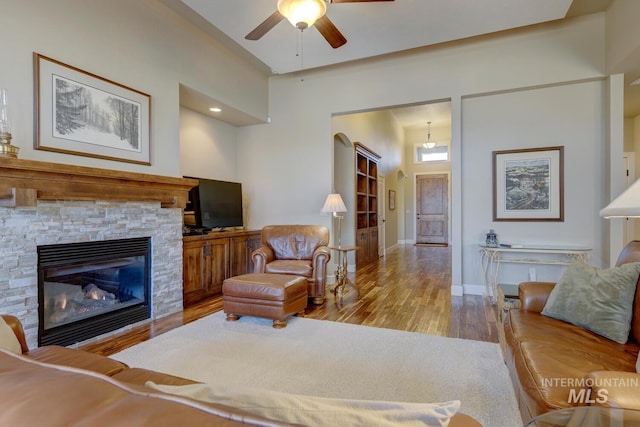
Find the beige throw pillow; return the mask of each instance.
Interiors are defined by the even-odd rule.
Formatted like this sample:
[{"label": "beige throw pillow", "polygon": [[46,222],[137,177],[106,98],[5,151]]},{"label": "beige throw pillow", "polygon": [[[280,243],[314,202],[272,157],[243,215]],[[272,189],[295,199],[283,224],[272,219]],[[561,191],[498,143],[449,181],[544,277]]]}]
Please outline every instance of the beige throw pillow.
[{"label": "beige throw pillow", "polygon": [[600,269],[584,264],[574,264],[569,266],[550,294],[542,313],[543,315],[561,320],[582,327],[600,335],[622,344],[627,343],[631,325],[632,311],[636,285],[640,271],[640,262],[625,264],[615,268],[605,269]]},{"label": "beige throw pillow", "polygon": [[329,398],[283,393],[257,389],[232,387],[227,385],[197,384],[181,386],[158,385],[150,381],[145,386],[162,392],[210,403],[224,404],[262,417],[277,421],[315,427],[352,426],[372,426],[381,427],[410,426],[447,427],[450,419],[458,410],[461,404],[458,400],[441,403],[413,403]]},{"label": "beige throw pillow", "polygon": [[0,315],[0,348],[1,348],[16,354],[22,354],[21,346],[15,334],[9,325],[5,321]]}]

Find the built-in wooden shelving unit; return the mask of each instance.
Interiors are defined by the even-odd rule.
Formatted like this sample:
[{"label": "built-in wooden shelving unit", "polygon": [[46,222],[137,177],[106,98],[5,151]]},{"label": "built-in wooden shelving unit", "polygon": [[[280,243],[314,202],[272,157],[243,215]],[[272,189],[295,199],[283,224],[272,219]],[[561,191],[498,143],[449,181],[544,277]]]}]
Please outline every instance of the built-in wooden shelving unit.
[{"label": "built-in wooden shelving unit", "polygon": [[378,169],[378,164],[381,157],[360,143],[355,143],[355,165],[356,229],[356,244],[360,247],[356,254],[356,263],[358,268],[369,263],[378,257]]}]

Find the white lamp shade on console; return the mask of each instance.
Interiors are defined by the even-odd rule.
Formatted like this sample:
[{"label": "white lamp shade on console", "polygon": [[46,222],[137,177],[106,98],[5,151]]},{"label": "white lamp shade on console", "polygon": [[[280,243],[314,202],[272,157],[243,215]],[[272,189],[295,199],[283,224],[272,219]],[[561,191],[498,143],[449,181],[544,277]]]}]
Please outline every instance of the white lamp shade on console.
[{"label": "white lamp shade on console", "polygon": [[640,180],[637,180],[607,206],[600,211],[600,216],[605,218],[628,217],[640,217]]},{"label": "white lamp shade on console", "polygon": [[334,214],[340,212],[347,212],[346,206],[343,201],[339,193],[332,193],[327,196],[322,211],[324,213],[332,213]]}]

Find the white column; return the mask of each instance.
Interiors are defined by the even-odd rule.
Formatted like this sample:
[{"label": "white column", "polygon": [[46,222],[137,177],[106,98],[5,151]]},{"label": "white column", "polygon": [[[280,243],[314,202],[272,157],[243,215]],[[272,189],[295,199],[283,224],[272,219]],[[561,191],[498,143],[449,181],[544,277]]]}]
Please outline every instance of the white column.
[{"label": "white column", "polygon": [[[624,140],[624,74],[616,74],[609,77],[608,130],[606,137],[608,143],[609,167],[609,178],[610,182],[609,191],[609,202],[616,197],[624,190],[623,162]],[[613,267],[619,254],[623,247],[624,227],[624,218],[615,218],[609,220],[609,264]]]}]

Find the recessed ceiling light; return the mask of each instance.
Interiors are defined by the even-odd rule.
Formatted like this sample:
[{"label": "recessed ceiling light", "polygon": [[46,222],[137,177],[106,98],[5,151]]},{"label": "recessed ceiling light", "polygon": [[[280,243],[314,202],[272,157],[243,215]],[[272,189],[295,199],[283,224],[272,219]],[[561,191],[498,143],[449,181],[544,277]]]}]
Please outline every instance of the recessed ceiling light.
[{"label": "recessed ceiling light", "polygon": [[210,111],[215,112],[221,112],[222,110],[220,108],[216,107],[213,107],[209,108]]},{"label": "recessed ceiling light", "polygon": [[637,79],[630,83],[630,85],[640,85],[640,78],[637,78]]}]

